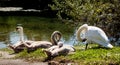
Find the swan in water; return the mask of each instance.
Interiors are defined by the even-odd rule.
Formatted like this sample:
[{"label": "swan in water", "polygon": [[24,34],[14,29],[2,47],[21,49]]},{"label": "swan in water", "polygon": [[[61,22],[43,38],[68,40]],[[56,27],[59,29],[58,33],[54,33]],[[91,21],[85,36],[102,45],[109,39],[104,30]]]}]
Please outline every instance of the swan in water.
[{"label": "swan in water", "polygon": [[23,50],[26,46],[28,50],[33,49],[33,50],[39,48],[48,48],[52,46],[53,45],[57,44],[58,41],[60,41],[61,35],[62,34],[58,31],[53,32],[53,34],[51,36],[51,42],[47,41],[29,41],[31,40],[24,41],[24,39],[23,35],[24,37],[23,32],[23,27],[21,26],[17,26],[16,29],[19,33],[20,35],[20,41],[19,41],[16,43],[12,45],[7,45],[16,52],[19,52],[19,50]]},{"label": "swan in water", "polygon": [[[97,27],[93,26],[88,26],[87,24],[83,24],[85,25],[80,26],[77,31],[76,33],[77,37],[78,40],[84,42],[86,44],[86,48],[84,49],[87,49],[88,43],[91,42],[91,41],[96,43],[107,48],[113,48],[113,47],[109,42],[109,40],[107,36],[103,30]],[[81,38],[80,36],[82,32],[84,35],[83,34],[84,38]]]}]

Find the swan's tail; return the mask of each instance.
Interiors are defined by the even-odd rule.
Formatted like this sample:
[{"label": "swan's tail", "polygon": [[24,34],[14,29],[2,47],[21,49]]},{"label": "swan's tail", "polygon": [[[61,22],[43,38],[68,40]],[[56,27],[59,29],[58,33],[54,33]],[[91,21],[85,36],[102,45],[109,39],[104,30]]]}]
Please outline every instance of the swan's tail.
[{"label": "swan's tail", "polygon": [[113,48],[113,47],[110,43],[105,47],[112,48]]},{"label": "swan's tail", "polygon": [[51,36],[51,43],[52,41],[53,45],[57,45],[57,44],[60,40],[62,36],[62,34],[58,31],[54,31]]},{"label": "swan's tail", "polygon": [[81,36],[80,38],[80,33],[84,30],[86,31],[84,31],[85,33],[88,29],[88,25],[87,24],[83,24],[85,25],[80,26],[76,33],[77,35],[77,40],[82,41]]}]

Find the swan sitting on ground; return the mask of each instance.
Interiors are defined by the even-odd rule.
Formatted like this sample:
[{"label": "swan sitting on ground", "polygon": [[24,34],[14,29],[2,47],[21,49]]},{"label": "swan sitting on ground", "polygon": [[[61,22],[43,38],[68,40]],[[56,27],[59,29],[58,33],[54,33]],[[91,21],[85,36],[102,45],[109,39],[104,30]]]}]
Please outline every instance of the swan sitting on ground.
[{"label": "swan sitting on ground", "polygon": [[33,41],[32,44],[28,44],[26,43],[30,43],[32,42],[28,41],[24,43],[23,43],[25,47],[29,48],[27,49],[31,49],[44,48],[48,48],[54,45],[58,45],[56,44],[60,41],[61,37],[61,33],[58,31],[54,31],[51,36],[51,42],[45,41]]},{"label": "swan sitting on ground", "polygon": [[[44,48],[48,48],[57,43],[61,37],[61,33],[60,35],[59,31],[52,32],[54,33],[51,35],[52,40],[51,38],[51,41],[53,42],[45,41],[29,41],[31,40],[24,41],[23,32],[23,27],[21,26],[17,26],[16,29],[18,31],[20,35],[20,41],[19,41],[16,43],[12,45],[7,45],[16,52],[19,52],[19,50],[23,50],[26,46],[28,50],[31,49]],[[56,37],[57,36],[59,37]],[[58,39],[55,39],[56,38]]]},{"label": "swan sitting on ground", "polygon": [[43,50],[47,55],[48,59],[52,58],[50,57],[55,57],[59,55],[66,55],[71,52],[75,52],[75,50],[72,46],[68,45],[64,45],[63,42],[58,42],[58,45],[55,45],[47,49],[43,49]]},{"label": "swan sitting on ground", "polygon": [[[86,24],[83,25],[79,27],[79,30],[78,28],[76,35],[77,33],[77,39],[80,41],[84,41],[86,44],[86,48],[84,49],[87,49],[88,43],[91,42],[91,41],[96,43],[107,48],[112,48],[114,47],[110,44],[107,36],[102,29],[99,28],[94,26],[89,26]],[[84,37],[86,37],[82,39],[81,37],[80,37],[81,33],[84,33]]]},{"label": "swan sitting on ground", "polygon": [[15,53],[19,52],[24,49],[25,46],[22,44],[24,42],[24,38],[23,35],[24,37],[23,32],[23,27],[19,26],[17,26],[16,29],[18,31],[20,38],[20,39],[21,40],[17,41],[18,42],[12,45],[8,44],[8,48],[9,47],[14,50]]},{"label": "swan sitting on ground", "polygon": [[[51,47],[46,49],[42,49],[43,51],[43,53],[44,51],[47,56],[48,57],[44,60],[46,61],[50,60],[57,56],[62,55],[66,55],[72,52],[75,52],[75,48],[73,46],[69,45],[64,45],[64,43],[59,41],[58,41],[56,45],[51,46]],[[55,37],[57,37],[56,35]],[[62,36],[62,35],[61,34],[61,36]],[[60,38],[59,37],[59,39],[60,39]]]}]

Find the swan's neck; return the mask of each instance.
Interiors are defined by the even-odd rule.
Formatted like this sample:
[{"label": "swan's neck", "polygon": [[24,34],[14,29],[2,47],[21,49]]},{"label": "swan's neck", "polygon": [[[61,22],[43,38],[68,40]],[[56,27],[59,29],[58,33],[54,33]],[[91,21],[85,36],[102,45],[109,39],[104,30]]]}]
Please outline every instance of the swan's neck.
[{"label": "swan's neck", "polygon": [[81,33],[84,29],[84,33],[88,30],[88,26],[89,25],[85,24],[80,27],[79,28],[77,31],[76,36],[77,34],[77,38],[79,41],[83,41],[82,40],[80,36]]},{"label": "swan's neck", "polygon": [[51,42],[54,44],[52,45],[57,45],[57,42],[55,38],[55,34],[54,33],[51,37]]},{"label": "swan's neck", "polygon": [[20,35],[20,41],[22,41],[23,43],[24,39],[23,29],[21,29],[20,33],[19,31]]},{"label": "swan's neck", "polygon": [[57,32],[54,32],[51,36],[51,42],[54,44],[52,45],[57,45],[61,38],[61,33]]}]

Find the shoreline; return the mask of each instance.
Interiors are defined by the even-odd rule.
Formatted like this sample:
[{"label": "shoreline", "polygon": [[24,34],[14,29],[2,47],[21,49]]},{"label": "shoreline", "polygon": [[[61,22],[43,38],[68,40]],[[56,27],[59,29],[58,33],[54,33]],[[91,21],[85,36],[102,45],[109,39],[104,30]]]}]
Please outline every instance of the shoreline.
[{"label": "shoreline", "polygon": [[48,63],[46,62],[32,62],[26,61],[23,59],[14,59],[15,55],[16,54],[9,54],[8,52],[4,51],[0,51],[0,64],[3,65],[48,65]]}]

